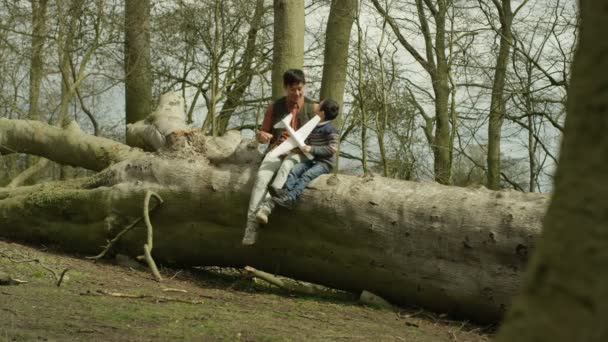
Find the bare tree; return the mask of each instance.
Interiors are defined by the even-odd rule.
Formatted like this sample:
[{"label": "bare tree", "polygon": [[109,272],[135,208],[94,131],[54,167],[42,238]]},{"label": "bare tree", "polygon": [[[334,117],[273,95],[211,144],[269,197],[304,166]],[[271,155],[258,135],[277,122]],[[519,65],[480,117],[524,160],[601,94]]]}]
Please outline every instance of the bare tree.
[{"label": "bare tree", "polygon": [[[446,52],[448,39],[446,31],[446,16],[448,8],[451,4],[451,0],[439,0],[435,3],[425,0],[415,0],[417,14],[425,45],[425,58],[401,32],[400,27],[393,17],[391,17],[379,0],[372,0],[374,7],[386,20],[402,46],[413,56],[417,63],[421,65],[430,77],[434,96],[435,114],[434,121],[435,131],[433,135],[427,135],[434,154],[434,175],[437,182],[444,184],[450,184],[451,155],[450,120],[448,105],[450,93],[448,58]],[[429,25],[428,13],[433,20],[435,25],[433,35]]]}]

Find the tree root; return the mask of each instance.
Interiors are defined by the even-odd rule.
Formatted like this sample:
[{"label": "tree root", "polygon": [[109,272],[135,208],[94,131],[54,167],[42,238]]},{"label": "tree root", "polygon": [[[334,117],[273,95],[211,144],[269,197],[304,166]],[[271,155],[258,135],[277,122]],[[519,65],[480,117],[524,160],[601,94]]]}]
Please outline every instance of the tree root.
[{"label": "tree root", "polygon": [[162,278],[152,257],[151,253],[153,246],[153,228],[150,222],[148,211],[150,198],[153,197],[157,198],[158,205],[162,204],[163,202],[162,198],[157,194],[153,192],[148,190],[145,195],[144,204],[143,215],[145,223],[147,227],[147,242],[144,246],[144,253],[146,261],[157,281],[162,281]]},{"label": "tree root", "polygon": [[[104,248],[98,255],[86,257],[86,259],[92,260],[96,261],[104,257],[114,245],[121,237],[130,231],[138,224],[143,220],[146,215],[144,212],[144,215],[138,218],[131,223],[127,226],[121,231],[111,240],[107,244]],[[163,202],[158,195],[155,194],[157,199],[159,200],[148,212],[152,212],[156,210]],[[146,203],[150,203],[149,202],[149,197],[147,197],[147,202],[144,198],[144,207],[146,207]]]}]

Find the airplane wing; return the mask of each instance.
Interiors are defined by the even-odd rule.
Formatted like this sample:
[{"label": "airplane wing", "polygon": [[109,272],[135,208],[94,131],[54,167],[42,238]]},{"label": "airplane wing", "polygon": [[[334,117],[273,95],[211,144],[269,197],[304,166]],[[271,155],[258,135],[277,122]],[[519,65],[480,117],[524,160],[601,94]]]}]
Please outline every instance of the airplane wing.
[{"label": "airplane wing", "polygon": [[274,128],[278,129],[280,128],[284,128],[290,125],[290,123],[292,118],[292,114],[290,113],[285,117],[274,125]]},{"label": "airplane wing", "polygon": [[[277,157],[281,155],[286,153],[296,147],[302,148],[305,144],[304,141],[310,134],[314,128],[318,123],[320,121],[320,117],[316,115],[306,123],[306,124],[296,131],[295,131],[288,125],[289,121],[285,119],[291,118],[291,114],[276,125],[275,126],[276,128],[279,123],[285,122],[282,126],[286,129],[289,134],[289,138],[282,143],[271,151],[271,155]],[[310,153],[304,153],[307,158],[311,160],[314,158]]]},{"label": "airplane wing", "polygon": [[320,117],[316,115],[314,117],[310,119],[307,123],[295,132],[295,136],[294,137],[297,141],[301,141],[303,144],[305,140],[310,134],[314,128],[319,122],[320,121]]},{"label": "airplane wing", "polygon": [[293,148],[298,147],[297,142],[291,137],[290,137],[284,141],[276,147],[269,152],[270,155],[273,156],[277,157],[286,153],[292,150]]}]

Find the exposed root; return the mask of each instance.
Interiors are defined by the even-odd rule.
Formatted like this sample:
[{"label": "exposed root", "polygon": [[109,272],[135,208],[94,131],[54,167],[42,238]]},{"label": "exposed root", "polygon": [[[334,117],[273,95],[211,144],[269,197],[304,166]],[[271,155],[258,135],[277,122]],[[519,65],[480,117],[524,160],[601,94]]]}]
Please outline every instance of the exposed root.
[{"label": "exposed root", "polygon": [[111,240],[107,244],[104,248],[98,255],[86,257],[86,259],[93,260],[95,261],[104,257],[114,245],[120,238],[134,228],[138,224],[147,216],[149,212],[155,211],[163,202],[158,195],[154,194],[158,200],[154,206],[148,211],[149,201],[149,196],[144,201],[144,215],[138,218],[126,227],[121,231]]},{"label": "exposed root", "polygon": [[150,199],[152,196],[156,198],[159,205],[163,203],[162,198],[157,194],[153,192],[148,190],[145,195],[144,204],[143,215],[145,223],[147,227],[147,242],[144,246],[144,251],[145,259],[157,281],[162,281],[162,278],[154,261],[151,255],[151,253],[153,246],[153,228],[151,224],[148,211]]}]

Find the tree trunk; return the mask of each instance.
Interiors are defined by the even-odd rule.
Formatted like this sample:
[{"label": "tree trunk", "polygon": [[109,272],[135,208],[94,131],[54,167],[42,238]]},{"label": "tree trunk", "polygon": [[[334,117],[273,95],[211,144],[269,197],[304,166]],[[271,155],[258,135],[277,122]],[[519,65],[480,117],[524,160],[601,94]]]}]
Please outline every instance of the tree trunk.
[{"label": "tree trunk", "polygon": [[356,13],[358,0],[333,0],[332,2],[327,24],[325,46],[322,81],[320,94],[321,98],[331,98],[337,101],[342,109],[344,90],[346,79],[346,72],[350,42],[350,34]]},{"label": "tree trunk", "polygon": [[272,80],[272,95],[275,100],[284,95],[282,75],[285,71],[291,68],[302,68],[304,57],[304,33],[305,29],[304,18],[304,0],[274,0],[274,42]]},{"label": "tree trunk", "polygon": [[[451,158],[452,154],[451,149],[450,129],[449,100],[450,89],[449,86],[449,69],[448,62],[445,51],[446,49],[446,37],[445,24],[447,9],[447,5],[445,0],[439,0],[437,3],[437,11],[434,16],[436,23],[435,43],[436,63],[436,71],[431,74],[435,98],[435,116],[436,122],[433,147],[434,157],[434,168],[435,180],[442,184],[450,184],[451,180]],[[424,17],[425,14],[419,1],[419,16]],[[427,45],[427,55],[432,49],[430,41]],[[430,54],[428,60],[433,60]],[[420,18],[421,22],[424,20]]]},{"label": "tree trunk", "polygon": [[[192,139],[180,150],[165,149],[161,154],[149,154],[106,139],[86,135],[73,126],[66,130],[24,121],[0,119],[0,147],[37,154],[56,161],[103,171],[88,178],[13,189],[0,189],[0,236],[23,241],[54,244],[68,251],[96,254],[109,239],[141,215],[144,195],[150,189],[163,197],[164,205],[151,217],[154,228],[154,258],[161,263],[182,265],[211,265],[240,267],[247,264],[266,271],[349,291],[368,290],[397,304],[417,305],[486,322],[499,319],[519,286],[528,251],[533,248],[546,202],[544,195],[451,187],[430,183],[416,183],[383,178],[325,175],[312,182],[293,211],[278,210],[261,232],[259,242],[253,247],[244,247],[240,244],[249,195],[261,155],[236,133],[217,138],[203,137]],[[143,229],[136,230],[122,239],[116,251],[133,255],[141,254],[145,238]]]},{"label": "tree trunk", "polygon": [[44,77],[43,49],[45,41],[46,29],[47,0],[32,0],[32,32],[31,49],[30,76],[29,99],[29,106],[28,119],[33,120],[40,120],[39,109],[39,101],[41,84]]},{"label": "tree trunk", "polygon": [[130,0],[125,2],[125,89],[126,123],[134,123],[144,118],[152,112],[152,86],[150,52],[150,33],[149,29],[150,5],[150,0]]},{"label": "tree trunk", "polygon": [[565,132],[555,182],[555,188],[544,224],[544,232],[529,267],[523,292],[508,316],[499,334],[498,341],[608,341],[608,327],[605,323],[605,314],[607,306],[608,272],[606,265],[608,261],[608,237],[606,233],[608,225],[608,162],[604,156],[608,155],[608,94],[606,86],[608,79],[608,43],[606,39],[608,8],[604,1],[579,1],[581,19],[580,38],[573,66],[571,82],[568,92],[567,117],[565,123]]},{"label": "tree trunk", "polygon": [[513,18],[513,14],[511,8],[511,0],[502,0],[500,5],[495,1],[500,17],[501,26],[500,33],[500,44],[499,51],[496,62],[491,98],[488,131],[487,174],[487,188],[496,190],[500,189],[501,169],[500,144],[501,140],[501,131],[506,109],[504,95],[504,90],[507,68],[512,40],[511,26]]},{"label": "tree trunk", "polygon": [[231,117],[235,110],[241,103],[246,90],[249,86],[254,75],[253,64],[256,55],[257,47],[256,42],[258,30],[260,29],[262,19],[265,13],[264,0],[257,0],[256,3],[254,13],[251,19],[248,34],[246,46],[243,54],[241,66],[238,74],[235,79],[234,83],[231,87],[226,96],[226,100],[221,109],[218,119],[218,134],[222,135],[226,132]]}]

